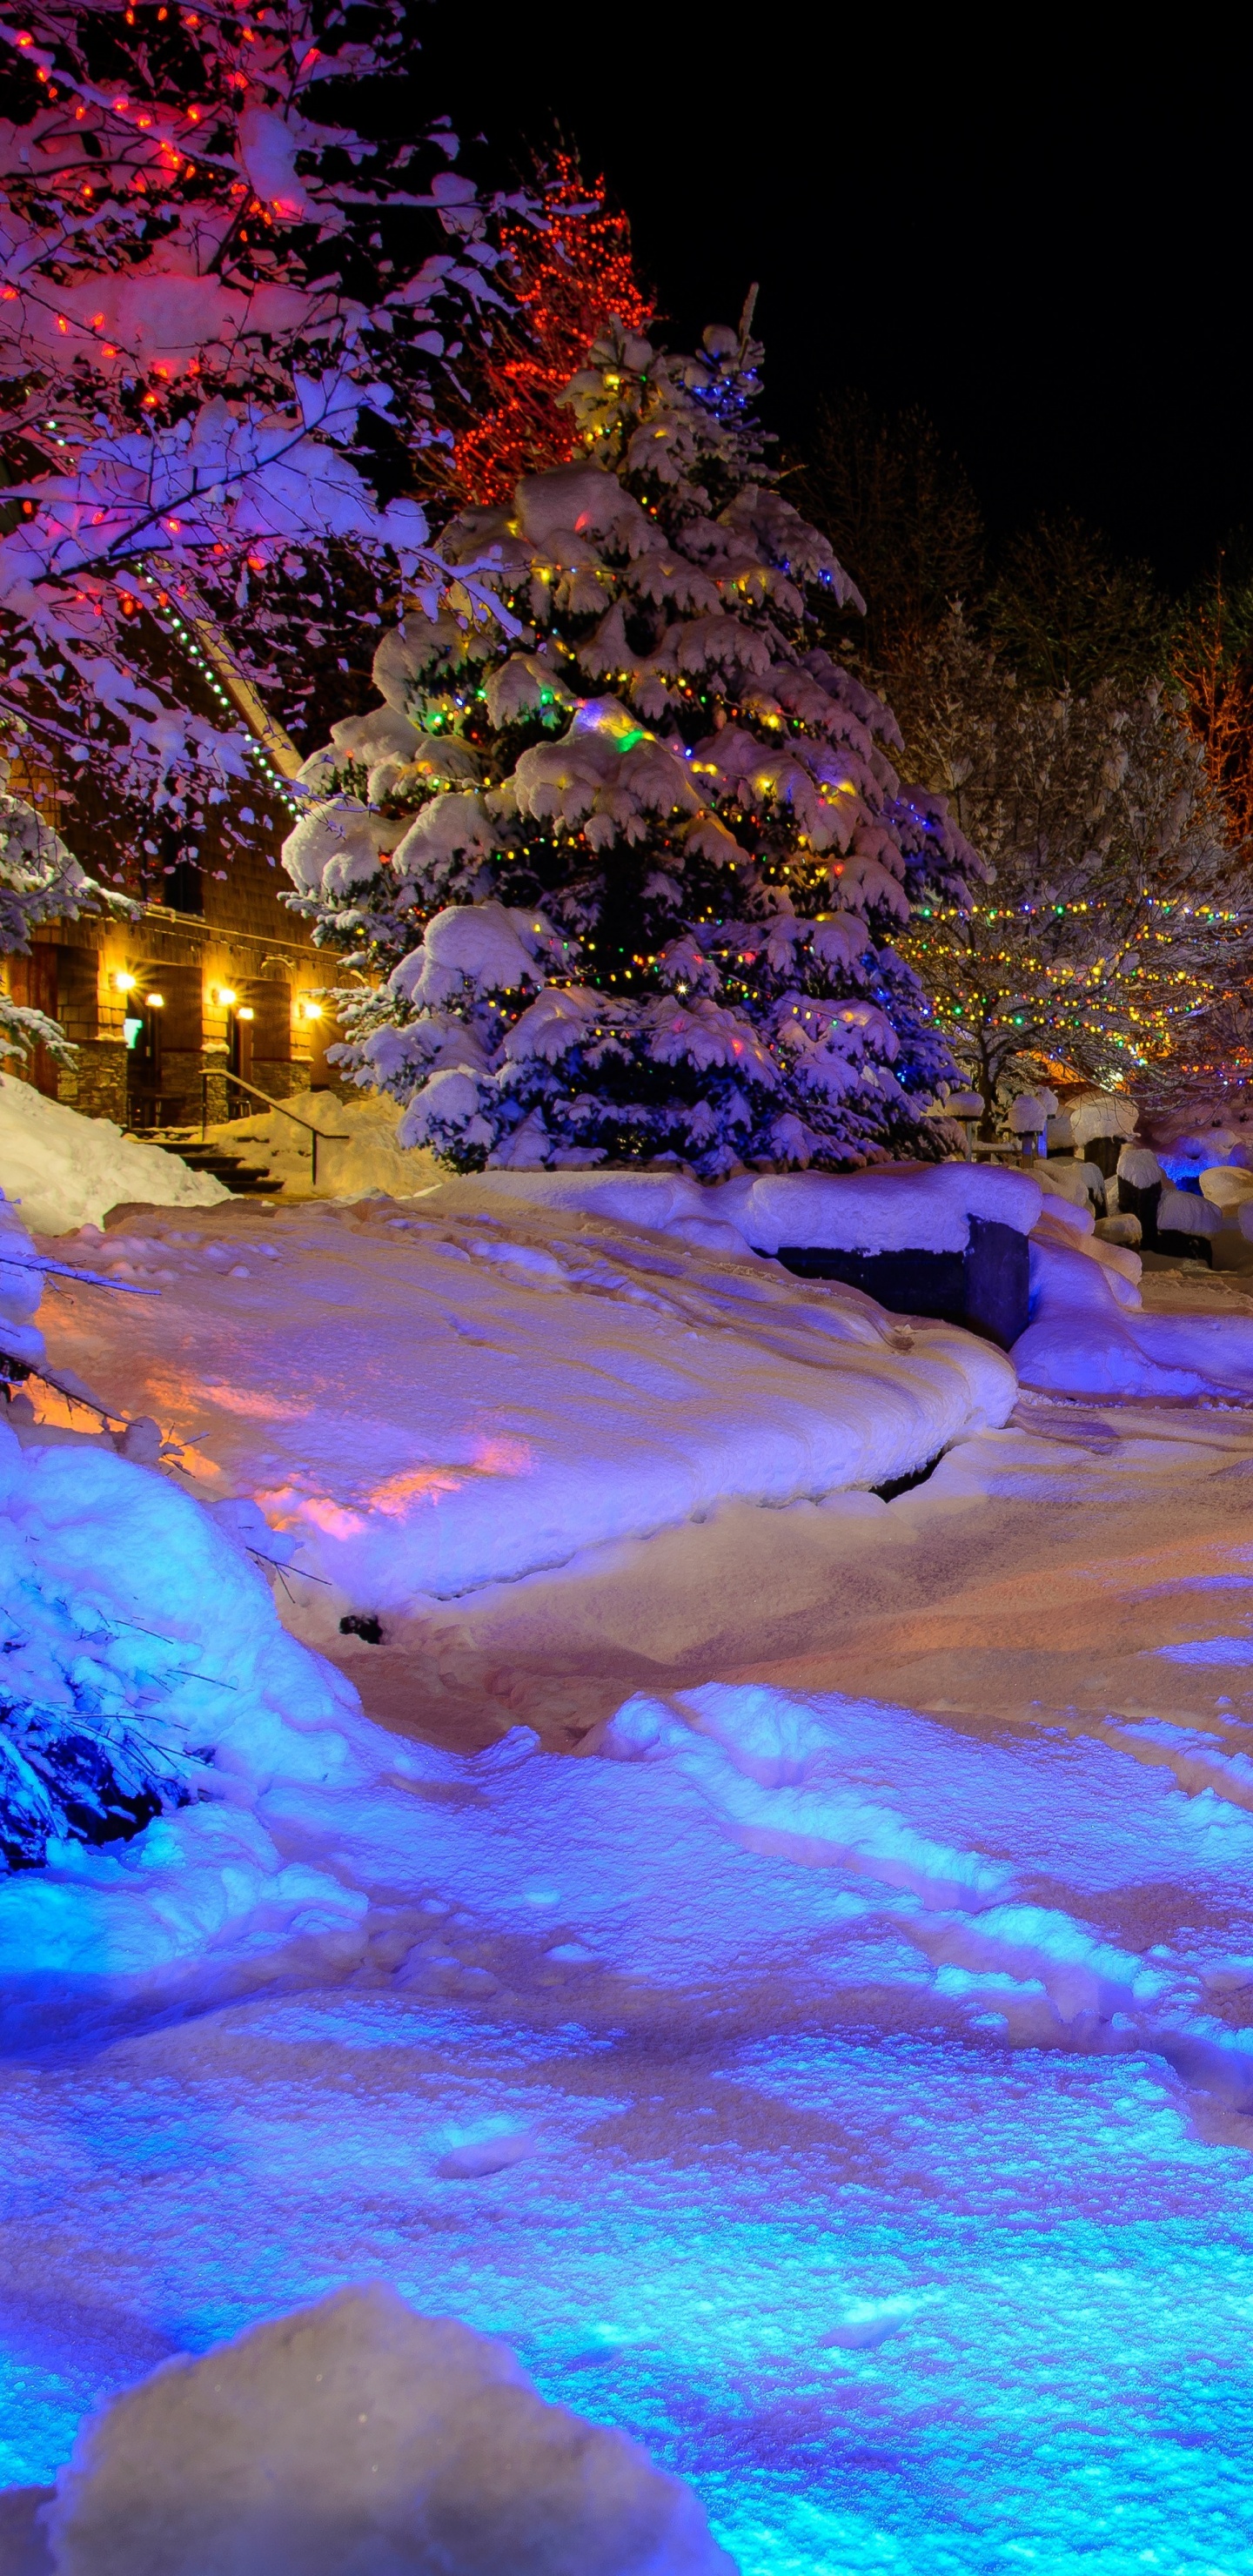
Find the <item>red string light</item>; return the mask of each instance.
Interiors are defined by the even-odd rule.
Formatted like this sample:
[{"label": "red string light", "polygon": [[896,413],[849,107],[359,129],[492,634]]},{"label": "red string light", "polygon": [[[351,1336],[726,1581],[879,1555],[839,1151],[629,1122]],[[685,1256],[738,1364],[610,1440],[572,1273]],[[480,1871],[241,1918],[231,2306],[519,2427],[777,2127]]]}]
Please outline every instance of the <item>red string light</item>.
[{"label": "red string light", "polygon": [[601,331],[616,320],[628,333],[646,333],[657,308],[635,280],[627,217],[606,211],[604,179],[587,184],[570,155],[559,153],[544,191],[545,232],[519,220],[506,225],[502,239],[513,268],[512,287],[527,337],[503,330],[483,363],[481,418],[456,444],[455,474],[466,499],[480,504],[507,498],[519,476],[569,462],[574,448],[572,417],[556,400]]}]

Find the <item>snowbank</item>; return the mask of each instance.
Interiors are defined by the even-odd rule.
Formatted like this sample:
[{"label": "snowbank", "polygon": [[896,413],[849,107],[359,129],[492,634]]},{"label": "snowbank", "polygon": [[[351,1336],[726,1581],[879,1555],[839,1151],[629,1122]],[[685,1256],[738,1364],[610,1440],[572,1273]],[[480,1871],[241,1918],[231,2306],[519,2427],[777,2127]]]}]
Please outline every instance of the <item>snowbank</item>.
[{"label": "snowbank", "polygon": [[36,1247],[0,1188],[0,1358],[11,1359],[27,1367],[38,1366],[45,1355],[43,1335],[33,1320],[41,1301],[43,1274],[34,1265]]},{"label": "snowbank", "polygon": [[341,2293],[192,2360],[172,2361],[86,2426],[46,2518],[56,2576],[278,2576],[401,2576],[437,2576],[697,2576],[734,2576],[734,2562],[713,2541],[697,2498],[623,2435],[545,2402],[503,2344],[450,2319],[417,2316],[395,2293],[378,2283]]},{"label": "snowbank", "polygon": [[902,1327],[856,1289],[802,1283],[740,1249],[738,1258],[548,1203],[538,1208],[470,1178],[441,1185],[409,1214],[380,1199],[351,1210],[281,1207],[267,1219],[237,1201],[228,1226],[166,1227],[155,1217],[107,1246],[128,1277],[161,1285],[139,1326],[51,1289],[63,1353],[128,1412],[151,1413],[186,1444],[189,1467],[216,1488],[253,1496],[270,1521],[301,1539],[297,1565],[334,1586],[327,1610],[384,1614],[567,1562],[582,1549],[675,1526],[732,1497],[768,1505],[908,1476],[973,1427],[1008,1416],[1014,1373],[996,1350],[945,1324]]},{"label": "snowbank", "polygon": [[1204,1396],[1244,1400],[1253,1395],[1253,1314],[1230,1311],[1204,1315],[1146,1313],[1133,1278],[1119,1273],[1139,1258],[1115,1245],[1085,1239],[1063,1244],[1040,1228],[1031,1241],[1032,1320],[1010,1354],[1022,1384],[1057,1394],[1181,1401]]},{"label": "snowbank", "polygon": [[[1253,2520],[1248,2414],[1248,2137],[1253,2071],[1246,2003],[1253,1962],[1253,1771],[1239,1702],[1247,1672],[1249,1417],[1121,1414],[1036,1403],[1032,1423],[965,1442],[911,1495],[753,1515],[743,1544],[782,1568],[808,1549],[831,1682],[758,1677],[710,1684],[763,1650],[711,1657],[699,1684],[626,1684],[590,1759],[553,1760],[520,1730],[473,1759],[331,1723],[302,1741],[308,1776],[277,1760],[265,1708],[252,1700],[231,1807],[219,1801],[168,1820],[220,1819],[342,1890],[341,1930],[291,1949],[283,1917],[232,1913],[233,1848],[188,1974],[141,1993],[84,1975],[42,1994],[35,2051],[5,1990],[0,2145],[5,2181],[0,2480],[49,2483],[70,2456],[79,2422],[178,2352],[215,2353],[176,2423],[181,2478],[203,2502],[211,2540],[196,2570],[258,2565],[220,2549],[219,2502],[258,2428],[285,2473],[354,2510],[365,2482],[412,2495],[427,2453],[404,2448],[373,2371],[346,2427],[286,2405],[292,2381],[228,2353],[234,2408],[217,2452],[199,2438],[228,2336],[380,2275],[424,2316],[458,2315],[518,2350],[546,2399],[631,2432],[702,2497],[720,2541],[746,2569],[996,2569],[1042,2545],[1057,2576],[1108,2567],[1238,2567]],[[124,2513],[179,2507],[147,2407],[182,2408],[193,2374],[182,2362],[86,2433],[65,2515],[87,2555],[97,2466],[128,2543],[127,2576],[151,2568]],[[718,1531],[699,1526],[639,1554],[635,1647],[655,1646],[657,1553],[684,1559],[688,1620]],[[498,2382],[475,2397],[443,2349],[440,2368],[467,2400],[446,2433],[488,2507],[497,2496],[473,2446]],[[367,1771],[351,1788],[316,1755],[321,1735],[344,1735]],[[509,2445],[531,2511],[552,2455]],[[82,1854],[80,1881],[112,1888],[110,1853]],[[925,1699],[912,1708],[882,1689],[885,1662]],[[207,1599],[187,1668],[216,1646]],[[564,1583],[551,1582],[534,1613],[558,1623]],[[403,2401],[443,2398],[419,2365]],[[303,2563],[280,2539],[266,2560],[277,2576]],[[162,1878],[123,1888],[137,1918]],[[1163,2388],[1183,2410],[1163,2440]]]},{"label": "snowbank", "polygon": [[0,1074],[0,1186],[8,1198],[20,1204],[24,1223],[44,1234],[62,1234],[89,1223],[100,1225],[112,1207],[128,1202],[206,1209],[229,1195],[211,1175],[192,1172],[178,1157],[126,1135],[108,1120],[86,1118],[63,1104],[42,1097],[31,1084]]},{"label": "snowbank", "polygon": [[[793,1173],[741,1177],[711,1187],[660,1171],[490,1172],[476,1177],[476,1185],[504,1198],[565,1211],[584,1210],[729,1247],[733,1236],[765,1255],[793,1245],[868,1254],[899,1250],[964,1251],[969,1244],[971,1217],[993,1220],[1028,1234],[1043,1204],[1040,1186],[1031,1175],[961,1161],[939,1165],[899,1164],[848,1175]],[[709,1235],[710,1224],[730,1232]]]},{"label": "snowbank", "polygon": [[[372,1767],[349,1738],[360,1723],[353,1686],[283,1630],[263,1572],[231,1535],[231,1517],[206,1510],[160,1475],[117,1456],[107,1441],[75,1438],[24,1445],[0,1420],[0,1601],[4,1602],[5,1710],[0,1740],[16,1747],[20,1778],[3,1771],[0,1826],[46,1848],[48,1865],[0,1876],[0,1975],[25,1977],[137,1973],[190,1955],[249,1921],[276,1933],[351,1925],[362,1901],[320,1871],[285,1863],[250,1811],[259,1785],[278,1777],[359,1783]],[[60,1768],[76,1731],[112,1756],[125,1785],[127,1748],[141,1747],[145,1773],[192,1802],[160,1817],[135,1837],[93,1848],[56,1830]]]},{"label": "snowbank", "polygon": [[[429,1151],[400,1148],[395,1139],[402,1111],[394,1100],[382,1093],[357,1094],[346,1100],[326,1091],[294,1093],[286,1105],[294,1114],[320,1130],[316,1196],[351,1200],[381,1190],[399,1198],[412,1195],[447,1176]],[[269,1172],[292,1195],[312,1194],[311,1137],[276,1110],[218,1125],[211,1130],[213,1141],[240,1155],[244,1163]]]}]

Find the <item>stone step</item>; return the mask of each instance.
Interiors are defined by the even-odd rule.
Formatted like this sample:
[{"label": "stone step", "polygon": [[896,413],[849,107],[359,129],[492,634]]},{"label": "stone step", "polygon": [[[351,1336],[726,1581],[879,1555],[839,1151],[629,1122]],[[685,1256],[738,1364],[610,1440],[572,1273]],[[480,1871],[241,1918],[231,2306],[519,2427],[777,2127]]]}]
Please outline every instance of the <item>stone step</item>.
[{"label": "stone step", "polygon": [[272,1195],[281,1191],[283,1184],[264,1169],[244,1161],[241,1156],[220,1146],[203,1142],[191,1132],[149,1129],[142,1131],[141,1141],[153,1144],[182,1160],[193,1170],[207,1173],[220,1180],[231,1193],[239,1195]]}]

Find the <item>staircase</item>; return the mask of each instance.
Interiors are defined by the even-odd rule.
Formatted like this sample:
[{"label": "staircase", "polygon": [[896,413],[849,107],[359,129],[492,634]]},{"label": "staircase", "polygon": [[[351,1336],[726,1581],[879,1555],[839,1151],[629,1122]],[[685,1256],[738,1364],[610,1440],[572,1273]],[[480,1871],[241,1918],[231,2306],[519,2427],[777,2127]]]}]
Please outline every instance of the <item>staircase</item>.
[{"label": "staircase", "polygon": [[263,1169],[243,1160],[241,1155],[219,1145],[203,1141],[196,1130],[189,1128],[145,1129],[133,1131],[141,1141],[155,1145],[180,1159],[193,1171],[206,1173],[221,1181],[229,1192],[239,1195],[271,1195],[281,1191],[283,1184]]}]

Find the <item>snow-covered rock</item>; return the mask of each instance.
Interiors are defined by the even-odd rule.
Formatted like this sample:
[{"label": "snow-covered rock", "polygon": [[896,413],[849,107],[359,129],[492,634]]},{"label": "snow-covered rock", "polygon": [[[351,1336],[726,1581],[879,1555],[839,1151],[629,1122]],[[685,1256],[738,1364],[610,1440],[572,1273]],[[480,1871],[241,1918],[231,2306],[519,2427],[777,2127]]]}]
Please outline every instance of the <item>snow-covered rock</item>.
[{"label": "snow-covered rock", "polygon": [[448,2317],[421,2317],[378,2281],[257,2327],[202,2357],[168,2363],[85,2426],[46,2520],[57,2576],[267,2576],[438,2576],[734,2576],[734,2563],[713,2540],[697,2497],[621,2433],[544,2402],[506,2346]]},{"label": "snow-covered rock", "polygon": [[23,1221],[42,1234],[61,1234],[87,1224],[99,1225],[112,1207],[129,1201],[189,1208],[209,1208],[228,1195],[221,1182],[209,1174],[193,1172],[179,1157],[127,1135],[109,1120],[84,1117],[69,1107],[40,1095],[30,1083],[0,1074],[0,1185],[7,1198],[20,1206]]},{"label": "snow-covered rock", "polygon": [[1159,1233],[1173,1233],[1208,1238],[1219,1233],[1223,1221],[1219,1208],[1195,1192],[1166,1187],[1158,1204],[1157,1223]]}]

